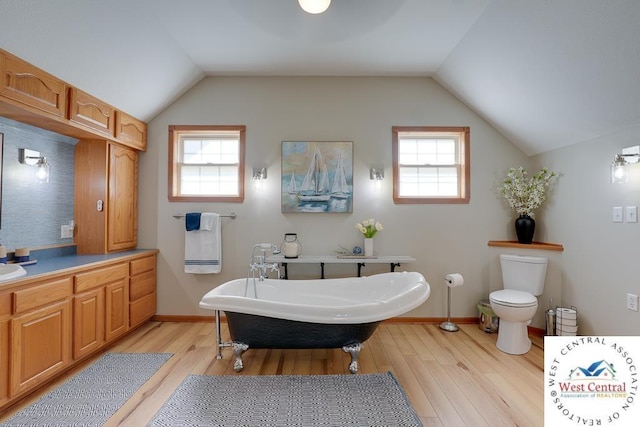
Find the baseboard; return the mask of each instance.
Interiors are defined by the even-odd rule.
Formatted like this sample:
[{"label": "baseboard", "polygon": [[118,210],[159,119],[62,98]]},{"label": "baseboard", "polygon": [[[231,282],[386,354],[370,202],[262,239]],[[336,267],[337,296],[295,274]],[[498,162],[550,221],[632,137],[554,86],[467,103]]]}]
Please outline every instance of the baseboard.
[{"label": "baseboard", "polygon": [[546,329],[537,328],[529,326],[528,327],[528,333],[531,335],[542,337],[546,335]]},{"label": "baseboard", "polygon": [[[215,316],[200,316],[188,315],[190,316],[182,315],[154,315],[151,319],[152,321],[163,322],[205,322],[207,323],[211,322],[215,322]],[[221,316],[222,321],[226,321],[224,317],[225,316]]]}]

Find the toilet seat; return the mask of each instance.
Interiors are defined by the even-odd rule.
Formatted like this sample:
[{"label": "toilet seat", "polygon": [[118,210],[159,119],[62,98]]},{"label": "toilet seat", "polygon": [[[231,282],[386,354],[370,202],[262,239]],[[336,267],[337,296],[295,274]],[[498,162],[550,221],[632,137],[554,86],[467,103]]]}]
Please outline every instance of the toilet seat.
[{"label": "toilet seat", "polygon": [[490,301],[500,305],[511,307],[532,307],[538,304],[537,298],[531,294],[527,292],[508,289],[495,291],[490,294]]}]

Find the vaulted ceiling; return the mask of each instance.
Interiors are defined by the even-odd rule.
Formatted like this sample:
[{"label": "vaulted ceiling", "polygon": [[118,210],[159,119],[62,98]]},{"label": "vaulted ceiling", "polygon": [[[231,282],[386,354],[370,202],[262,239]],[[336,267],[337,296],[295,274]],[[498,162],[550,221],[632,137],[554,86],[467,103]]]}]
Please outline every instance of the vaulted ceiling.
[{"label": "vaulted ceiling", "polygon": [[0,47],[147,122],[206,75],[414,76],[431,76],[493,125],[529,156],[640,126],[640,0],[334,0],[325,14],[311,15],[301,11],[296,0],[0,0]]}]

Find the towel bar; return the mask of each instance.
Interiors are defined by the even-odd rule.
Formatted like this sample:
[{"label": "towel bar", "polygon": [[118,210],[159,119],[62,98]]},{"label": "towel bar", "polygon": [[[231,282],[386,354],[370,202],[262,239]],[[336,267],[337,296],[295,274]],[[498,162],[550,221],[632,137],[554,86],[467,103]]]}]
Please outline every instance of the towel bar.
[{"label": "towel bar", "polygon": [[[235,212],[231,212],[230,214],[226,215],[220,215],[220,217],[227,217],[232,219],[236,219],[237,215]],[[183,214],[174,214],[173,217],[177,219],[184,218],[185,218],[185,215]]]}]

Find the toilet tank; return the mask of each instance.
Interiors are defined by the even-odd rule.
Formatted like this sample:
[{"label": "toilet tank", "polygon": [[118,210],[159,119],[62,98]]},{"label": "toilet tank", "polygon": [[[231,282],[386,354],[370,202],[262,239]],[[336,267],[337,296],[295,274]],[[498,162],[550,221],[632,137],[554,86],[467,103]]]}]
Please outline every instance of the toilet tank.
[{"label": "toilet tank", "polygon": [[536,296],[542,295],[544,288],[548,259],[546,258],[505,254],[501,254],[500,257],[503,285],[504,289],[510,289],[528,292]]}]

